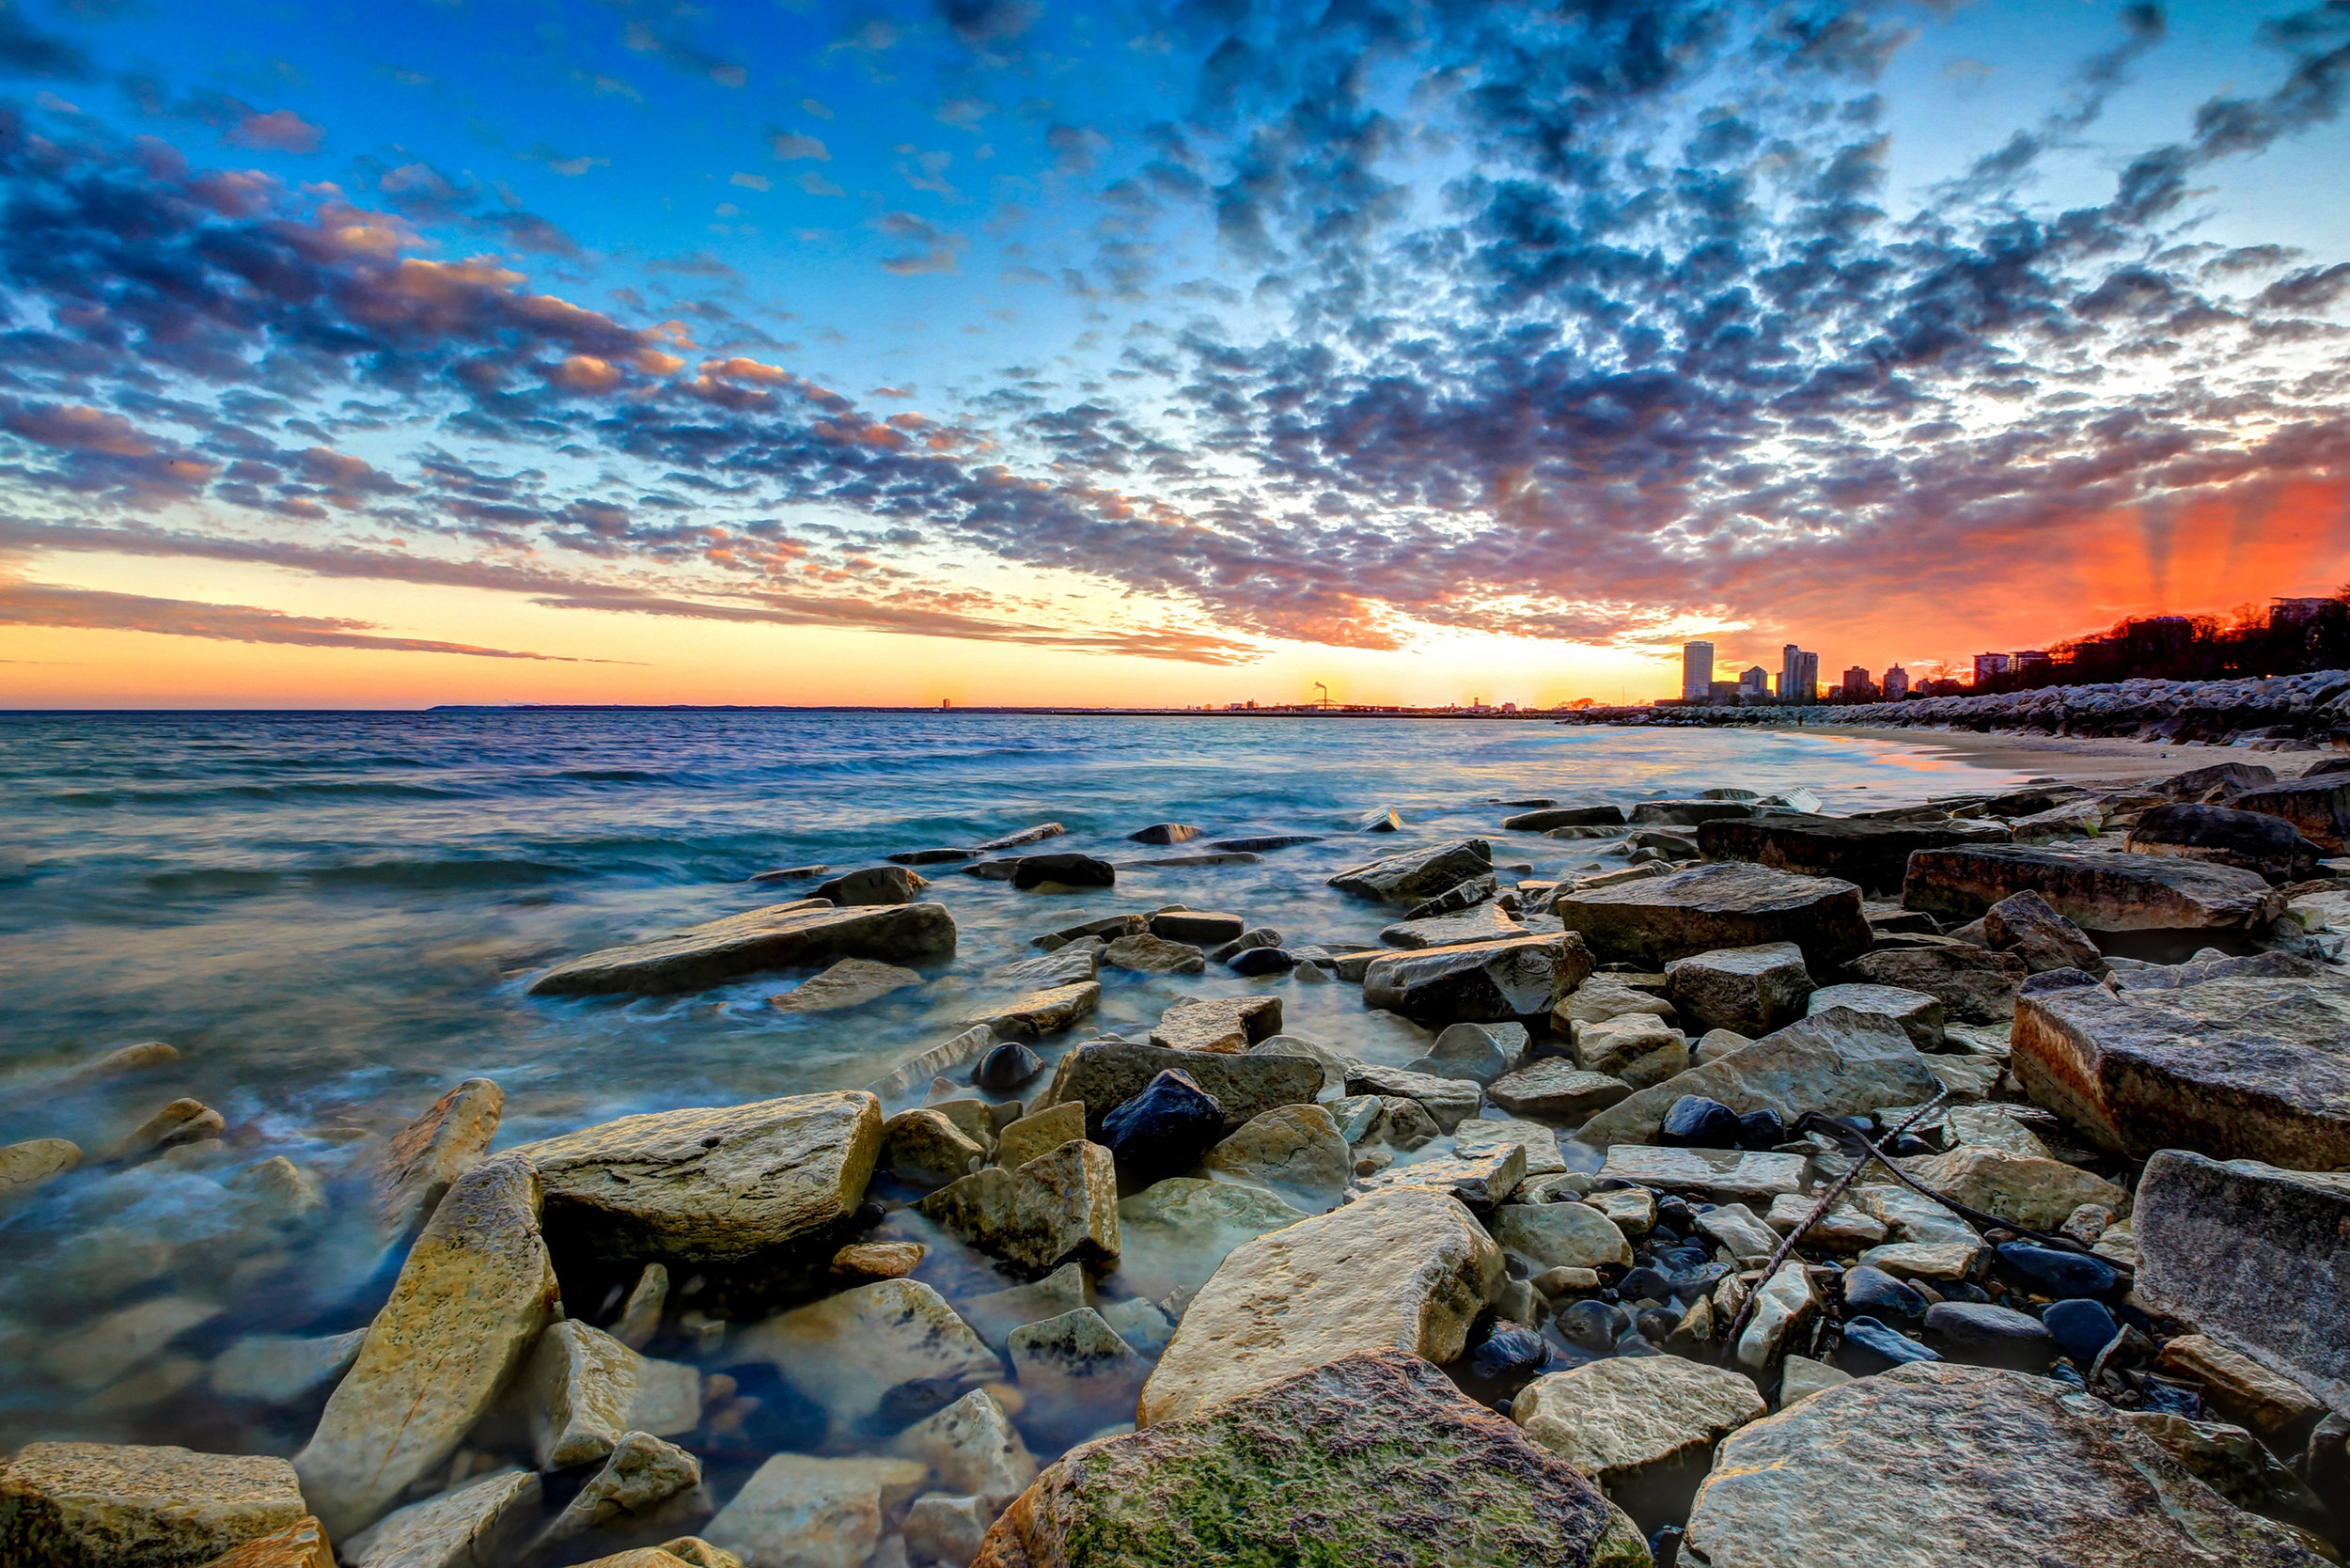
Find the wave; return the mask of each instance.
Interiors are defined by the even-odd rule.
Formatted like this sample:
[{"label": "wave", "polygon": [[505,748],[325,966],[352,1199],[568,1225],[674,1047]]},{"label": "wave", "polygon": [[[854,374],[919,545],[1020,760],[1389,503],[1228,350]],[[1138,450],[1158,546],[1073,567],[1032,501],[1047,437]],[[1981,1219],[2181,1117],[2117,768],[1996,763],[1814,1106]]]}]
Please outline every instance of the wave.
[{"label": "wave", "polygon": [[478,792],[384,781],[376,782],[304,781],[280,784],[246,784],[206,786],[180,789],[127,789],[65,792],[46,797],[52,805],[98,808],[130,806],[188,807],[247,801],[292,804],[303,800],[453,800],[477,798]]},{"label": "wave", "polygon": [[534,886],[592,874],[588,869],[534,860],[488,858],[470,859],[386,860],[311,869],[306,874],[311,884],[321,888],[362,887],[472,889],[489,887]]},{"label": "wave", "polygon": [[260,869],[232,868],[192,868],[180,870],[148,874],[143,880],[149,890],[164,897],[221,897],[256,896],[273,892],[284,883],[282,872]]}]

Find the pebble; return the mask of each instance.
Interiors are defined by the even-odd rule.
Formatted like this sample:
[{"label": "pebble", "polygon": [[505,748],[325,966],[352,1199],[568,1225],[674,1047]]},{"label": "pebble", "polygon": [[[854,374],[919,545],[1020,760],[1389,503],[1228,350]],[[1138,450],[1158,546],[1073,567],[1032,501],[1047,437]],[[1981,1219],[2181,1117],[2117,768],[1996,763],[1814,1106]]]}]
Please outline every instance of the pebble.
[{"label": "pebble", "polygon": [[1698,1095],[1684,1095],[1673,1103],[1665,1115],[1656,1141],[1666,1147],[1713,1149],[1732,1149],[1740,1147],[1744,1128],[1738,1114],[1720,1102]]},{"label": "pebble", "polygon": [[2104,1260],[2023,1242],[2009,1242],[1995,1248],[2001,1271],[2041,1294],[2062,1297],[2102,1295],[2111,1291],[2119,1280],[2118,1272]]},{"label": "pebble", "polygon": [[1102,1121],[1103,1137],[1121,1173],[1130,1173],[1139,1180],[1179,1173],[1192,1167],[1223,1135],[1224,1114],[1220,1102],[1201,1089],[1189,1074],[1170,1069],[1160,1072],[1146,1088],[1106,1113]]},{"label": "pebble", "polygon": [[2055,1302],[2043,1311],[2042,1321],[2060,1351],[2082,1368],[2088,1368],[2120,1330],[2112,1312],[2102,1303],[2092,1299],[2073,1298]]},{"label": "pebble", "polygon": [[2055,1341],[2047,1326],[2029,1314],[1996,1305],[1947,1301],[1929,1307],[1924,1318],[1924,1334],[1940,1343],[1953,1359],[1972,1364],[2034,1372],[2044,1370],[2055,1354]]}]

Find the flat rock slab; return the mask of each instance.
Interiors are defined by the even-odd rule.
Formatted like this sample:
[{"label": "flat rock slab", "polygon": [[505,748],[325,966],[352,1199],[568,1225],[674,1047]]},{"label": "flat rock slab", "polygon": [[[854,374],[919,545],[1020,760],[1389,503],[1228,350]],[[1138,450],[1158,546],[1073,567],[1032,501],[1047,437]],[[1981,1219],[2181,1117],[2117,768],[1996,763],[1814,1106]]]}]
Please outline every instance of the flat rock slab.
[{"label": "flat rock slab", "polygon": [[2350,777],[2333,775],[2276,784],[2249,790],[2233,797],[2228,804],[2235,809],[2275,817],[2288,823],[2328,854],[2342,854],[2350,832]]},{"label": "flat rock slab", "polygon": [[922,1200],[916,1207],[925,1215],[965,1241],[1028,1271],[1042,1273],[1073,1260],[1099,1262],[1115,1259],[1120,1250],[1116,1172],[1111,1151],[1099,1144],[1073,1138],[1011,1170],[991,1166],[963,1178]]},{"label": "flat rock slab", "polygon": [[455,1180],[480,1160],[495,1134],[504,1105],[503,1092],[493,1080],[473,1077],[446,1092],[421,1116],[392,1137],[375,1174],[373,1198],[378,1225],[387,1235],[405,1236],[422,1223]]},{"label": "flat rock slab", "polygon": [[2259,1159],[2293,1168],[2331,1168],[2350,1165],[2350,982],[2337,970],[2272,954],[2256,961],[2211,965],[2208,979],[2171,987],[2125,990],[2118,996],[2092,985],[2020,997],[2012,1040],[2011,1071],[2034,1100],[2058,1111],[2105,1147],[2140,1156],[2165,1147],[2191,1148],[2218,1157]]},{"label": "flat rock slab", "polygon": [[1237,1054],[1281,1032],[1282,1006],[1279,996],[1253,995],[1241,996],[1184,1000],[1167,1008],[1151,1030],[1151,1044],[1184,1051],[1215,1054]]},{"label": "flat rock slab", "polygon": [[875,1553],[888,1514],[921,1489],[928,1470],[918,1460],[881,1458],[825,1458],[781,1452],[766,1460],[706,1528],[709,1543],[737,1556],[749,1568],[859,1568]]},{"label": "flat rock slab", "polygon": [[1563,1458],[1612,1496],[1660,1472],[1703,1462],[1716,1443],[1733,1430],[1764,1416],[1767,1408],[1752,1381],[1741,1374],[1672,1356],[1608,1358],[1538,1378],[1514,1398],[1511,1415],[1530,1438]]},{"label": "flat rock slab", "polygon": [[2350,1175],[2287,1171],[2246,1159],[2223,1163],[2181,1151],[2163,1151],[2148,1160],[2132,1216],[2138,1254],[2138,1294],[2151,1309],[2193,1321],[2203,1335],[2306,1388],[2343,1415],[2350,1415]]},{"label": "flat rock slab", "polygon": [[291,1527],[307,1513],[293,1467],[281,1458],[202,1453],[173,1446],[138,1446],[73,1442],[30,1442],[0,1466],[0,1562],[35,1568],[196,1568],[248,1540]]},{"label": "flat rock slab", "polygon": [[1402,1353],[1350,1354],[1243,1393],[1215,1408],[1081,1447],[1045,1470],[991,1528],[973,1568],[1198,1568],[1207,1564],[1338,1564],[1480,1568],[1631,1568],[1649,1560],[1636,1530],[1570,1466],[1459,1392],[1439,1372]]},{"label": "flat rock slab", "polygon": [[2024,1373],[1946,1364],[1914,1363],[1814,1393],[1778,1416],[1744,1427],[1722,1443],[1690,1515],[1686,1544],[1714,1568],[1821,1568],[1825,1564],[1867,1563],[1872,1568],[2036,1568],[2042,1564],[2086,1568],[2313,1568],[2324,1560],[2296,1544],[2283,1528],[2237,1509],[2095,1398]]},{"label": "flat rock slab", "polygon": [[1911,823],[1805,817],[1755,817],[1701,823],[1697,834],[1700,851],[1708,859],[1747,861],[1784,870],[1842,878],[1872,890],[1897,891],[1903,885],[1909,856],[1916,851],[2006,840],[2010,831],[2001,824],[1975,822]]},{"label": "flat rock slab", "polygon": [[1799,946],[1809,965],[1821,973],[1868,949],[1872,943],[1859,886],[1838,879],[1807,876],[1730,861],[1606,887],[1564,889],[1555,898],[1550,910],[1602,960],[1639,963],[1650,967],[1716,949],[1785,942]]},{"label": "flat rock slab", "polygon": [[1474,1316],[1499,1292],[1504,1269],[1501,1251],[1458,1200],[1421,1189],[1370,1195],[1346,1207],[1266,1234],[1234,1248],[1189,1307],[1141,1395],[1136,1419],[1140,1426],[1197,1413],[1251,1387],[1360,1350],[1397,1349],[1440,1364],[1459,1356]]},{"label": "flat rock slab", "polygon": [[1412,851],[1355,867],[1328,879],[1328,885],[1354,895],[1378,900],[1414,902],[1444,893],[1460,884],[1492,872],[1490,847],[1484,839],[1467,839],[1434,847]]},{"label": "flat rock slab", "polygon": [[2036,890],[2056,911],[2089,932],[2170,931],[2264,932],[2283,910],[2283,901],[2257,872],[2175,857],[2124,854],[2076,854],[2040,848],[1991,846],[1920,851],[1910,862],[1903,891],[1904,906],[1949,919],[1973,919],[2015,892]]},{"label": "flat rock slab", "polygon": [[1025,992],[989,1004],[964,1023],[988,1028],[998,1038],[1040,1038],[1064,1031],[1093,1013],[1098,1005],[1102,989],[1098,981],[1086,980]]},{"label": "flat rock slab", "polygon": [[542,1493],[538,1474],[512,1468],[486,1476],[396,1511],[369,1529],[345,1540],[340,1558],[351,1568],[462,1568],[510,1560],[520,1552],[538,1519]]},{"label": "flat rock slab", "polygon": [[1394,948],[1413,949],[1503,939],[1528,934],[1527,928],[1509,914],[1489,902],[1455,913],[1408,919],[1385,927],[1379,935],[1383,944]]},{"label": "flat rock slab", "polygon": [[1080,1045],[1061,1058],[1051,1085],[1028,1108],[1032,1112],[1073,1101],[1085,1105],[1089,1137],[1100,1139],[1104,1116],[1146,1087],[1163,1071],[1183,1072],[1223,1106],[1228,1132],[1277,1105],[1313,1103],[1321,1092],[1324,1069],[1318,1061],[1300,1057],[1198,1052],[1141,1043],[1104,1042]]},{"label": "flat rock slab", "polygon": [[1592,959],[1580,939],[1569,933],[1551,933],[1415,950],[1376,957],[1368,962],[1362,973],[1366,1004],[1432,1026],[1462,1022],[1496,1023],[1539,1018],[1591,974]]},{"label": "flat rock slab", "polygon": [[1544,1058],[1496,1080],[1486,1091],[1495,1103],[1514,1112],[1552,1118],[1574,1125],[1630,1096],[1632,1087],[1615,1076],[1581,1070],[1566,1058]]},{"label": "flat rock slab", "polygon": [[1943,1004],[1946,1019],[1996,1025],[2013,1016],[2019,989],[2030,972],[2023,957],[1961,943],[1943,947],[1883,949],[1859,956],[1844,966],[1842,977],[1855,983],[1900,989],[1932,996]]},{"label": "flat rock slab", "polygon": [[876,1097],[859,1090],[785,1097],[736,1106],[681,1109],[630,1117],[513,1150],[538,1168],[558,1239],[611,1260],[660,1257],[712,1261],[740,1259],[820,1230],[851,1214],[861,1200],[881,1148],[883,1120]]},{"label": "flat rock slab", "polygon": [[1834,1115],[1866,1113],[1885,1105],[1918,1105],[1931,1098],[1941,1087],[1902,1026],[1887,1016],[1834,1008],[1801,1020],[1733,1052],[1644,1089],[1590,1119],[1577,1133],[1578,1140],[1597,1146],[1653,1141],[1671,1105],[1684,1094],[1717,1100],[1740,1114],[1770,1108],[1790,1125],[1810,1110]]},{"label": "flat rock slab", "polygon": [[921,984],[923,977],[916,970],[870,960],[852,958],[839,961],[793,988],[769,997],[770,1005],[785,1012],[812,1012],[840,1011],[860,1006],[900,989]]},{"label": "flat rock slab", "polygon": [[666,935],[599,950],[570,961],[542,973],[527,989],[536,996],[674,994],[702,989],[761,971],[854,957],[887,962],[945,958],[955,951],[957,931],[946,905],[934,902],[842,908],[811,899],[701,923]]},{"label": "flat rock slab", "polygon": [[1609,1148],[1599,1175],[1673,1192],[1694,1194],[1716,1202],[1770,1202],[1780,1195],[1804,1190],[1809,1161],[1801,1154],[1658,1147],[1620,1143]]}]

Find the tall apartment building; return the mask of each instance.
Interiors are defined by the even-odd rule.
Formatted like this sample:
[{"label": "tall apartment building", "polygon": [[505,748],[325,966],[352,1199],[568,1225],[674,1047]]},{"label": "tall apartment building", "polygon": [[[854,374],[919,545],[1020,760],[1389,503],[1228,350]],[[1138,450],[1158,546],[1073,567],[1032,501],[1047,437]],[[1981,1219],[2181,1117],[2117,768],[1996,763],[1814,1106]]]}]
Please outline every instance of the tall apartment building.
[{"label": "tall apartment building", "polygon": [[1738,682],[1738,691],[1741,700],[1760,699],[1768,698],[1770,691],[1770,678],[1766,669],[1760,666],[1751,666],[1743,672]]},{"label": "tall apartment building", "polygon": [[1704,702],[1709,698],[1715,661],[1715,645],[1709,641],[1693,641],[1684,644],[1684,671],[1682,697],[1684,701]]},{"label": "tall apartment building", "polygon": [[1897,665],[1886,670],[1882,682],[1884,699],[1888,701],[1899,701],[1904,699],[1910,688],[1910,679],[1904,667]]},{"label": "tall apartment building", "polygon": [[1869,671],[1864,666],[1855,666],[1847,668],[1842,675],[1841,685],[1843,696],[1849,699],[1865,700],[1875,696],[1875,686]]},{"label": "tall apartment building", "polygon": [[1974,682],[1981,685],[1988,679],[2008,673],[2010,668],[2010,655],[1999,652],[1987,652],[1975,655],[1973,662]]},{"label": "tall apartment building", "polygon": [[1794,643],[1782,647],[1782,665],[1778,694],[1780,701],[1810,703],[1817,700],[1819,682],[1819,654],[1803,651]]}]

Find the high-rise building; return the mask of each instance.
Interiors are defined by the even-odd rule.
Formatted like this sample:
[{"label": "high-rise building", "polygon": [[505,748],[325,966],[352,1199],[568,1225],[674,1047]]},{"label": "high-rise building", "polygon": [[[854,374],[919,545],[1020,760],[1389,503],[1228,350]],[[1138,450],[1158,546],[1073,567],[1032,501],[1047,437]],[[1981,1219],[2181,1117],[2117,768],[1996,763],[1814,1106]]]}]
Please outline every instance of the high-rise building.
[{"label": "high-rise building", "polygon": [[1682,691],[1683,700],[1690,702],[1702,702],[1708,699],[1715,659],[1715,645],[1709,641],[1691,641],[1684,644],[1683,656],[1684,666]]},{"label": "high-rise building", "polygon": [[1875,697],[1875,687],[1869,671],[1864,666],[1855,666],[1847,668],[1843,673],[1841,684],[1843,696],[1848,699],[1866,700]]},{"label": "high-rise building", "polygon": [[2050,654],[2044,651],[2032,650],[2016,651],[2011,655],[2010,670],[2019,673],[2048,666],[2052,662]]},{"label": "high-rise building", "polygon": [[1979,685],[1990,679],[2009,673],[2010,658],[2008,654],[1998,652],[1984,652],[1973,657],[1974,682]]},{"label": "high-rise building", "polygon": [[1817,702],[1819,695],[1819,655],[1815,652],[1802,651],[1790,645],[1785,651],[1789,657],[1789,669],[1782,674],[1780,696],[1781,701],[1794,701],[1806,704]]},{"label": "high-rise building", "polygon": [[1904,666],[1897,665],[1886,670],[1882,682],[1883,698],[1888,701],[1899,701],[1904,699],[1909,691],[1910,680]]},{"label": "high-rise building", "polygon": [[1743,672],[1738,682],[1739,695],[1742,700],[1767,698],[1769,695],[1769,674],[1762,666],[1752,666]]}]

